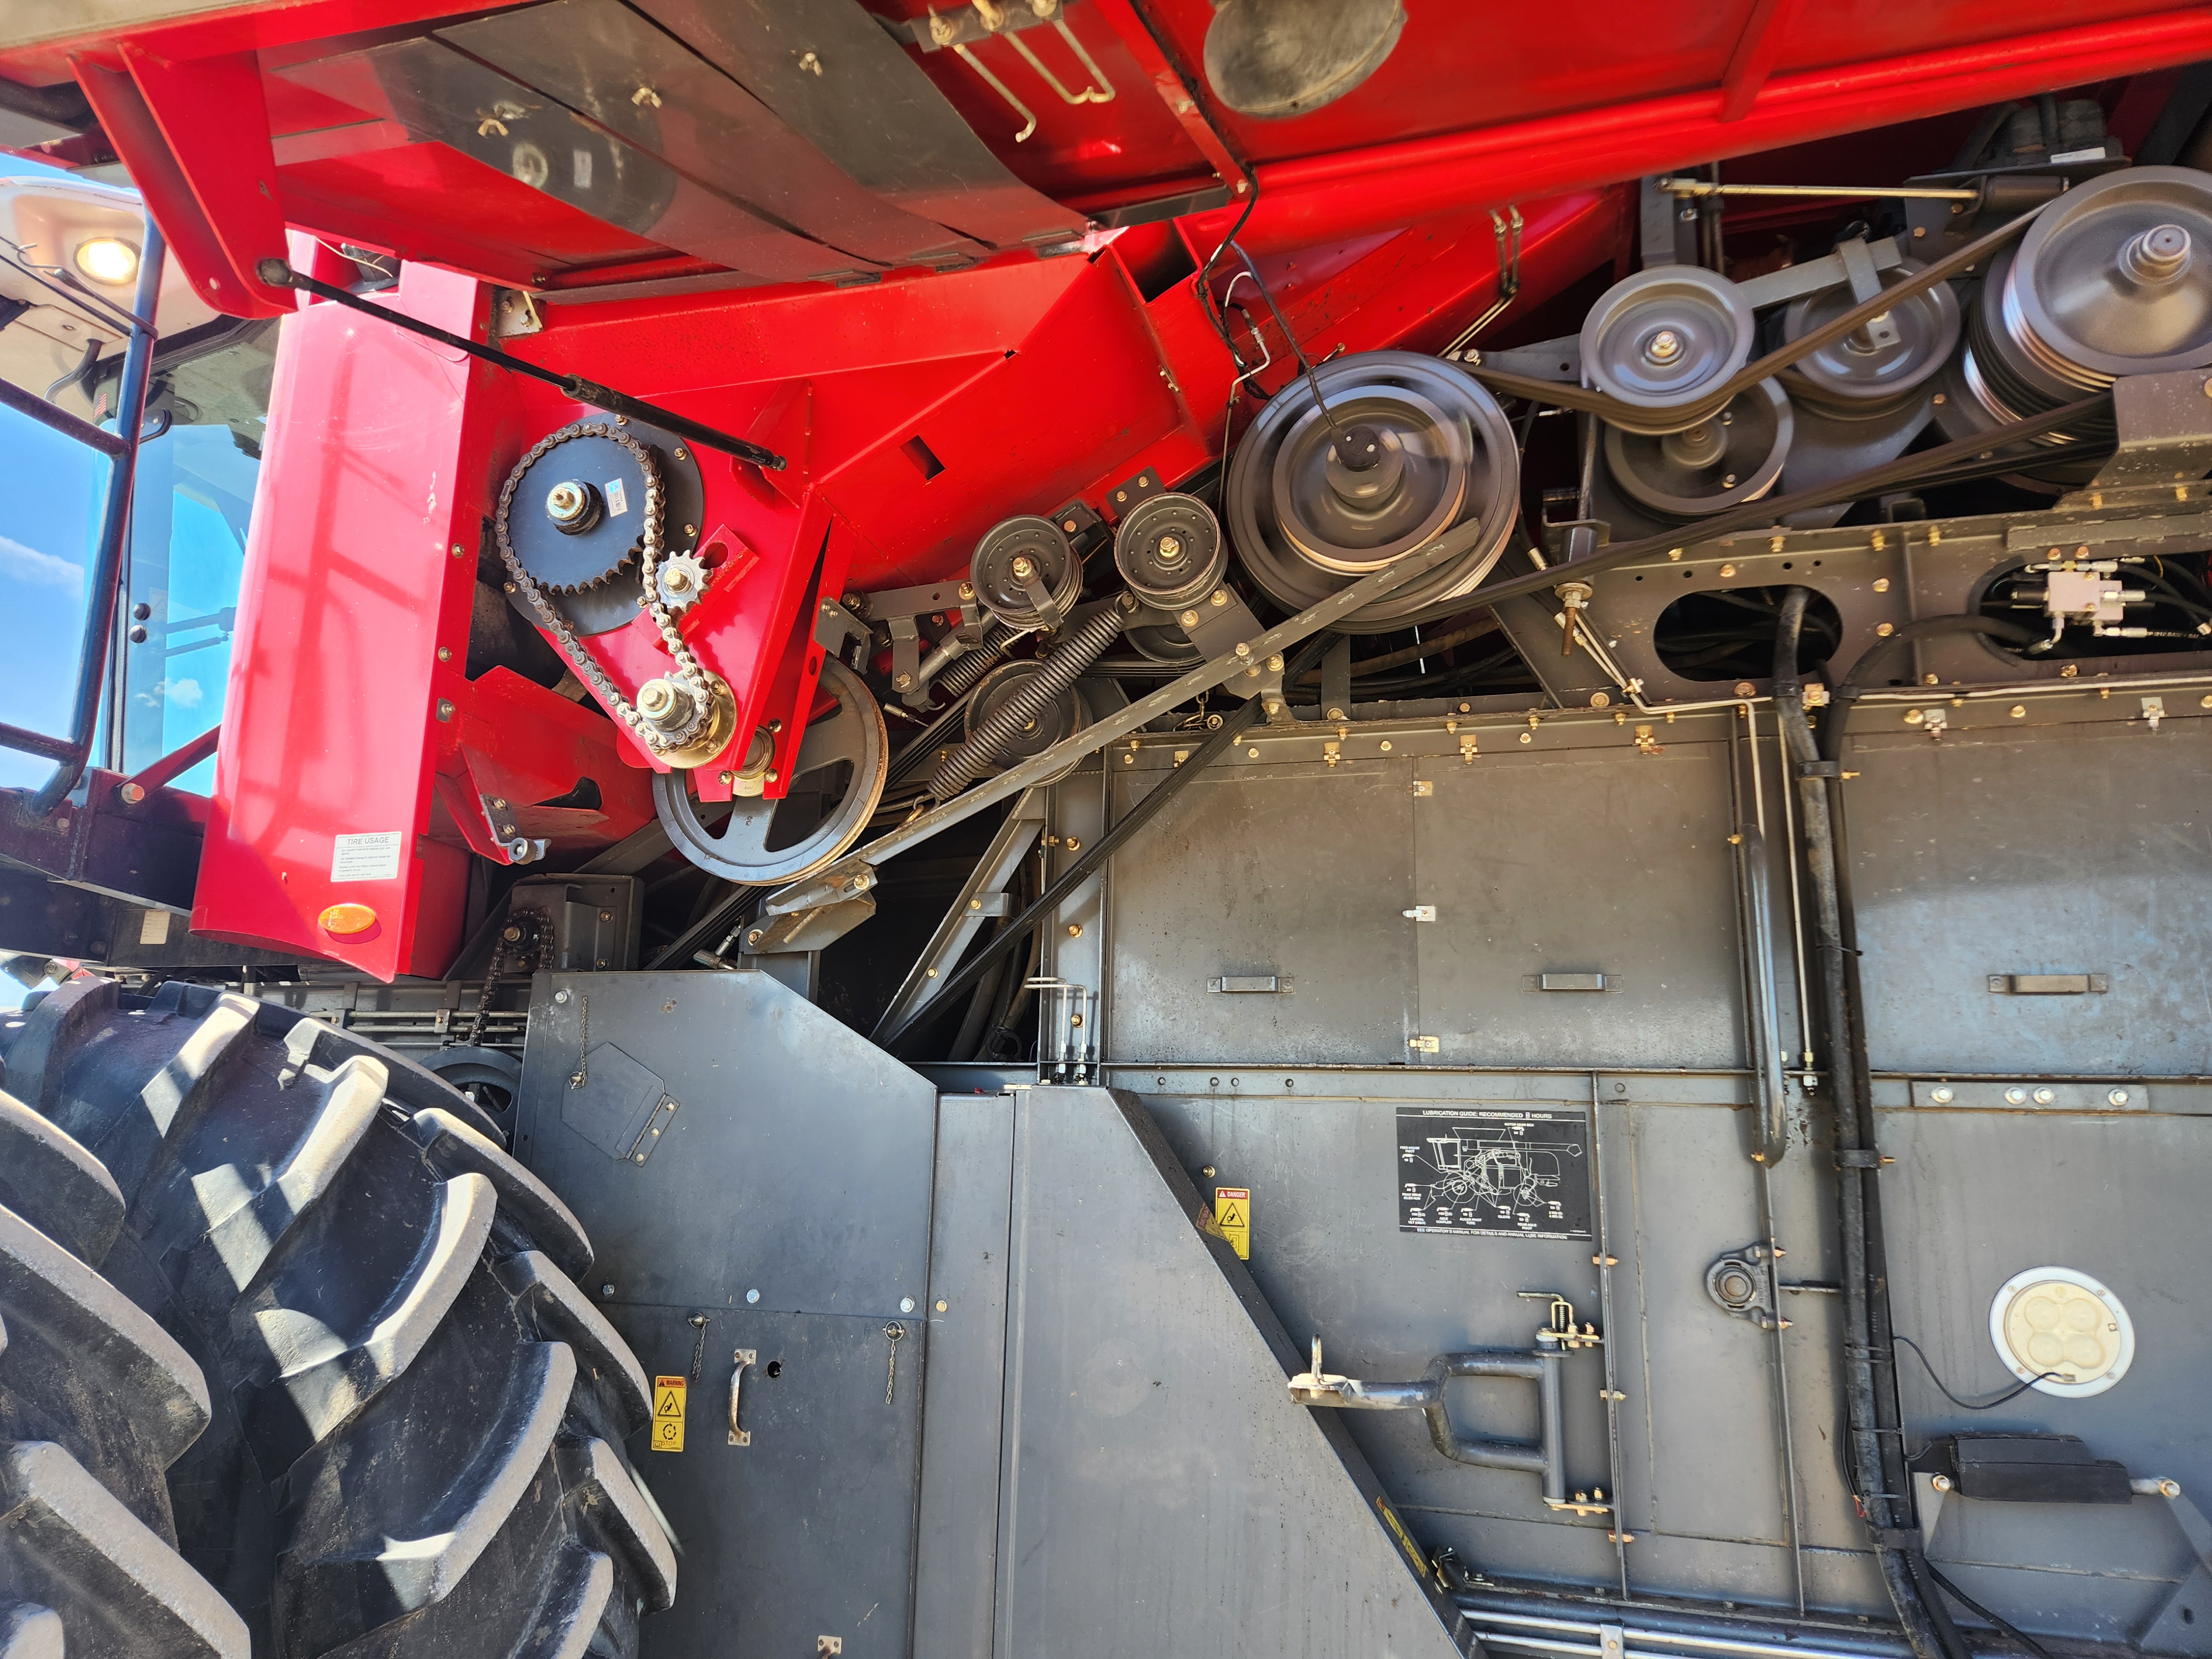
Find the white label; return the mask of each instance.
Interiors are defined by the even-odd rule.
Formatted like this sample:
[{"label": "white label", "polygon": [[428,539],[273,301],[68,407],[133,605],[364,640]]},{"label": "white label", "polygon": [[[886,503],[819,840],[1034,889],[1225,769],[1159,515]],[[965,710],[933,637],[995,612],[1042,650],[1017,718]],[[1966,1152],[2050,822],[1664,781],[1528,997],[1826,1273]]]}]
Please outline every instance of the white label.
[{"label": "white label", "polygon": [[623,516],[627,511],[626,490],[623,481],[619,478],[607,482],[603,491],[610,516]]},{"label": "white label", "polygon": [[578,149],[572,151],[574,185],[577,190],[588,190],[592,185],[593,167],[593,154],[588,149]]},{"label": "white label", "polygon": [[390,831],[337,836],[334,841],[331,880],[334,883],[397,879],[404,832]]},{"label": "white label", "polygon": [[2063,152],[2050,155],[2047,159],[2050,164],[2059,165],[2102,160],[2106,155],[2106,147],[2100,146]]},{"label": "white label", "polygon": [[167,911],[150,910],[143,914],[138,942],[143,945],[162,945],[167,943],[171,917]]}]

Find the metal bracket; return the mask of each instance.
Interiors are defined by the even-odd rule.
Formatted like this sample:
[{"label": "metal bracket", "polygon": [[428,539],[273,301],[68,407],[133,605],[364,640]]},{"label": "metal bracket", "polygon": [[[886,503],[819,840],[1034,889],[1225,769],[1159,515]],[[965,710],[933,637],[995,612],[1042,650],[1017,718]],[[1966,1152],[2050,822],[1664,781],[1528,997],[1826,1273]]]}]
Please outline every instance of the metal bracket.
[{"label": "metal bracket", "polygon": [[[1322,1338],[1312,1340],[1310,1369],[1287,1380],[1292,1401],[1312,1407],[1376,1410],[1419,1410],[1426,1419],[1432,1443],[1442,1456],[1456,1462],[1534,1474],[1540,1478],[1547,1507],[1583,1513],[1610,1513],[1602,1492],[1568,1495],[1565,1486],[1561,1372],[1566,1350],[1559,1343],[1542,1343],[1534,1350],[1480,1349],[1440,1354],[1431,1359],[1421,1380],[1381,1383],[1324,1371]],[[1446,1383],[1455,1378],[1511,1378],[1534,1382],[1539,1392],[1540,1438],[1534,1443],[1461,1435],[1451,1424],[1444,1396]]]},{"label": "metal bracket", "polygon": [[1791,1322],[1781,1317],[1775,1305],[1777,1285],[1773,1270],[1774,1253],[1765,1243],[1755,1243],[1723,1255],[1707,1268],[1705,1283],[1709,1296],[1724,1312],[1771,1332],[1788,1328]]},{"label": "metal bracket", "polygon": [[2074,995],[2107,993],[2110,985],[2107,975],[2086,972],[2082,974],[1997,974],[1988,975],[1988,988],[1990,994],[2020,995]]},{"label": "metal bracket", "polygon": [[957,966],[987,920],[1008,914],[1004,887],[1035,846],[1045,821],[1045,791],[1041,788],[1027,792],[1007,815],[879,1019],[874,1040],[880,1040],[933,1000],[945,978]]},{"label": "metal bracket", "polygon": [[746,931],[742,945],[743,955],[799,954],[822,950],[872,917],[877,904],[871,892],[860,896],[769,918]]}]

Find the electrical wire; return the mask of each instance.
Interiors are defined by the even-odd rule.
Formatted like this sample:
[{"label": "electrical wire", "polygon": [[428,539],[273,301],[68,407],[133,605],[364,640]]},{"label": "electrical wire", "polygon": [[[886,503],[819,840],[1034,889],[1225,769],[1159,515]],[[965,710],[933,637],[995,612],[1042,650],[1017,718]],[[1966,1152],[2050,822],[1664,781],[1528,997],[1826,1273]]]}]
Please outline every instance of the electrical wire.
[{"label": "electrical wire", "polygon": [[1936,1584],[1970,1611],[1986,1621],[2001,1633],[2038,1659],[2054,1659],[2049,1650],[2033,1638],[1968,1595],[1923,1555],[1919,1564]]},{"label": "electrical wire", "polygon": [[2018,1384],[2003,1394],[1986,1401],[1976,1402],[1963,1399],[1952,1391],[1935,1369],[1931,1361],[1916,1341],[1900,1334],[1893,1333],[1893,1340],[1911,1349],[1940,1392],[1954,1405],[1962,1409],[1972,1411],[1988,1410],[2007,1402],[2032,1388],[2039,1381],[2061,1378],[2062,1373],[2046,1370]]}]

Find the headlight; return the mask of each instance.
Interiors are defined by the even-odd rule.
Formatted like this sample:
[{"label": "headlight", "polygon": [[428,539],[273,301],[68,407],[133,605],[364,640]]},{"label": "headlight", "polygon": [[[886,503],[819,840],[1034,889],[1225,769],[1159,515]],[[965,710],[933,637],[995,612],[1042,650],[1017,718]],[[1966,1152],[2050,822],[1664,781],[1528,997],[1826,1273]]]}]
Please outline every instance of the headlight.
[{"label": "headlight", "polygon": [[137,247],[115,237],[94,237],[79,244],[73,257],[79,270],[92,281],[107,285],[119,285],[131,281],[137,272],[141,256]]}]

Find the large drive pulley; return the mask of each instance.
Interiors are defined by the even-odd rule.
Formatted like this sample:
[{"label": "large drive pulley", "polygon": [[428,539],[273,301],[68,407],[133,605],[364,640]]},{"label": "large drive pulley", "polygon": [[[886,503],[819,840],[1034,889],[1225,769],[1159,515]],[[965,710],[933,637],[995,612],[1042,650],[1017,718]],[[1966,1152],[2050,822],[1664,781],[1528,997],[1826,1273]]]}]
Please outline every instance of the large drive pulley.
[{"label": "large drive pulley", "polygon": [[837,700],[836,708],[811,722],[800,741],[788,792],[781,799],[739,796],[723,817],[718,805],[703,806],[690,793],[688,774],[679,771],[657,775],[653,781],[656,811],[672,843],[694,864],[731,882],[759,886],[801,878],[836,860],[860,837],[882,796],[888,769],[888,746],[883,714],[860,677],[834,656],[825,656],[819,684]]},{"label": "large drive pulley", "polygon": [[[2043,209],[2017,245],[1997,254],[1968,305],[1967,343],[1947,375],[1937,422],[1954,440],[2058,407],[2128,376],[2212,367],[2212,178],[2192,168],[2146,166],[2111,173],[2069,189]],[[2065,449],[2111,434],[2108,418],[2045,434],[2037,441],[2060,454],[2033,471],[2056,482],[2081,482],[2094,464],[2066,459]]]},{"label": "large drive pulley", "polygon": [[[1021,726],[1013,736],[997,745],[988,769],[992,774],[1029,760],[1090,724],[1079,692],[1072,685],[1055,695],[1047,705]],[[1022,659],[999,665],[979,684],[964,715],[964,732],[969,738],[1007,702],[1016,691],[1036,680],[1047,666],[1041,659]]]},{"label": "large drive pulley", "polygon": [[[1341,620],[1336,626],[1354,634],[1389,631],[1439,615],[1480,583],[1501,555],[1516,515],[1519,459],[1510,426],[1489,391],[1455,365],[1410,352],[1379,351],[1338,358],[1293,380],[1263,408],[1234,456],[1224,482],[1225,515],[1237,550],[1252,580],[1285,610],[1296,612],[1471,521],[1480,529],[1466,553]],[[1327,407],[1314,398],[1316,378]]]}]

